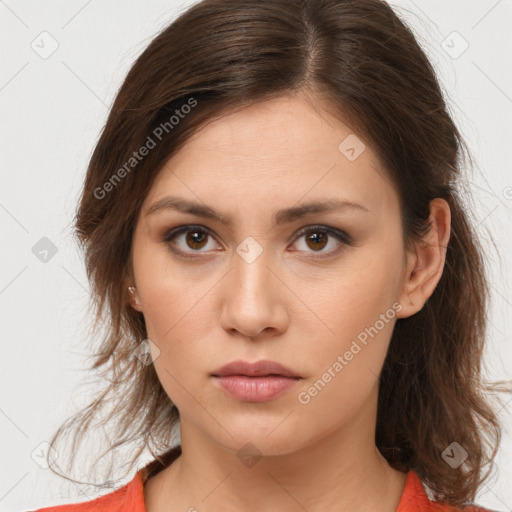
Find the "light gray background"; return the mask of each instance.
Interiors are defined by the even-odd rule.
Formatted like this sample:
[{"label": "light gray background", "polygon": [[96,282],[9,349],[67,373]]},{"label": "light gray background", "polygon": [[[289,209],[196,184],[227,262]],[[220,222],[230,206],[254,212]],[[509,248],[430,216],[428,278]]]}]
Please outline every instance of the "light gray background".
[{"label": "light gray background", "polygon": [[[88,349],[86,305],[89,291],[82,260],[69,231],[87,163],[111,103],[126,72],[154,35],[192,2],[164,0],[142,1],[99,0],[47,1],[0,0],[0,30],[2,61],[0,69],[1,169],[0,207],[1,239],[0,310],[2,348],[0,402],[0,511],[20,511],[92,498],[94,493],[80,494],[80,490],[40,466],[30,455],[69,414],[85,404],[92,388],[78,386],[87,378],[84,364]],[[440,74],[451,103],[452,111],[476,158],[480,171],[469,178],[477,206],[474,214],[490,260],[493,294],[486,362],[490,379],[510,378],[512,365],[510,272],[512,257],[510,233],[512,198],[512,82],[511,69],[512,31],[512,0],[419,0],[393,2],[415,29]],[[477,502],[497,511],[512,510],[512,432],[507,428],[497,459],[498,474],[483,487]],[[31,250],[42,237],[48,237],[58,250],[55,255],[42,263]],[[511,425],[512,401],[500,411],[500,419]],[[488,232],[496,239],[500,257],[489,241]],[[59,47],[48,56],[53,44]]]}]

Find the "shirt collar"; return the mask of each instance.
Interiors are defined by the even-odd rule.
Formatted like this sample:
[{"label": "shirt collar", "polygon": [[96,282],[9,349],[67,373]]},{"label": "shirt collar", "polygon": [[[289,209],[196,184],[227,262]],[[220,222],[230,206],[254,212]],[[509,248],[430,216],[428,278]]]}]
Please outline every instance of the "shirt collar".
[{"label": "shirt collar", "polygon": [[418,476],[414,471],[410,470],[407,475],[403,493],[399,502],[396,512],[414,512],[431,510],[432,506],[432,502],[430,501]]},{"label": "shirt collar", "polygon": [[[132,481],[127,484],[125,508],[121,512],[147,512],[145,505],[144,494],[144,485],[148,478],[167,466],[167,462],[171,461],[177,457],[181,452],[180,446],[172,449],[162,457],[167,460],[164,466],[156,460],[150,463],[138,471]],[[414,471],[410,470],[407,474],[404,490],[395,512],[413,512],[434,510],[435,505],[429,499],[426,493],[419,477]]]}]

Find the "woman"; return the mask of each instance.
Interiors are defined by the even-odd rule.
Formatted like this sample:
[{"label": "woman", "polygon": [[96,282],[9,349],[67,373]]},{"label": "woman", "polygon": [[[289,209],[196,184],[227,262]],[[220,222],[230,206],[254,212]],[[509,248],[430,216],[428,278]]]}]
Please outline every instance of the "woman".
[{"label": "woman", "polygon": [[[90,162],[76,220],[76,233],[84,248],[97,311],[96,327],[109,318],[93,368],[115,376],[102,394],[76,419],[82,432],[107,404],[117,404],[102,423],[116,425],[116,447],[137,439],[142,445],[132,464],[146,446],[156,459],[138,471],[128,484],[91,502],[39,510],[213,511],[422,510],[483,510],[473,503],[486,465],[494,459],[501,436],[497,414],[481,393],[491,388],[482,381],[481,370],[488,286],[481,248],[459,195],[464,144],[447,108],[434,70],[409,29],[383,0],[207,0],[196,4],[160,33],[136,61],[120,90]],[[172,433],[179,424],[180,443],[172,447]]]}]

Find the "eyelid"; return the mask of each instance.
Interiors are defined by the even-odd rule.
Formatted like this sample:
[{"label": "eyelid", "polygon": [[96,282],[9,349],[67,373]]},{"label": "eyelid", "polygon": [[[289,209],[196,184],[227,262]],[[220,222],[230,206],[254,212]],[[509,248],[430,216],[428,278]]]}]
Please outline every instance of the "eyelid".
[{"label": "eyelid", "polygon": [[[208,251],[183,251],[179,249],[171,248],[171,241],[179,235],[195,230],[203,232],[218,242],[216,237],[212,231],[208,227],[197,224],[182,224],[166,231],[161,238],[162,242],[168,245],[171,251],[185,258],[192,259],[199,257],[201,252],[208,254]],[[300,229],[294,233],[290,239],[290,242],[293,242],[308,232],[321,231],[336,238],[342,245],[349,246],[353,244],[353,240],[346,232],[327,225],[317,224],[310,224]],[[337,254],[340,248],[323,253],[312,251],[308,257],[311,259],[328,257]],[[191,256],[195,252],[199,256]]]},{"label": "eyelid", "polygon": [[292,236],[292,240],[314,230],[323,231],[327,233],[336,237],[342,241],[347,244],[352,244],[352,238],[345,232],[336,228],[325,225],[319,224],[312,224],[302,228]]},{"label": "eyelid", "polygon": [[205,226],[196,224],[182,224],[166,231],[160,240],[167,245],[172,252],[181,256],[185,258],[192,259],[199,257],[190,255],[195,252],[199,255],[200,253],[206,251],[183,251],[180,249],[176,249],[172,247],[171,243],[173,239],[181,235],[181,234],[190,232],[195,230],[198,231],[203,232],[218,242],[216,238],[211,230]]}]

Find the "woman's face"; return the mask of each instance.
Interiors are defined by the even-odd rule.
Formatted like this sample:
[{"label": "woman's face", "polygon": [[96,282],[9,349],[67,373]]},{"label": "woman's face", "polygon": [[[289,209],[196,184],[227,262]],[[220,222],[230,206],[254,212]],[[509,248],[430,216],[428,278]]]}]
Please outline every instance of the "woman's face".
[{"label": "woman's face", "polygon": [[[164,165],[144,203],[134,234],[132,250],[133,280],[139,305],[135,307],[144,314],[156,371],[165,390],[180,411],[181,431],[204,436],[234,452],[250,442],[263,454],[286,454],[312,444],[338,431],[351,431],[356,435],[374,428],[378,380],[396,319],[406,315],[406,277],[409,259],[404,252],[398,197],[370,146],[364,146],[348,127],[299,97],[282,97],[233,113],[204,127]],[[278,362],[299,376],[288,389],[265,400],[231,396],[212,375],[225,364],[237,360],[253,362],[265,359]],[[183,212],[170,206],[178,201],[194,203],[232,222],[228,225],[213,217]],[[301,211],[307,204],[328,202],[357,203],[329,209]],[[166,238],[171,229],[190,225],[189,231]]]}]

